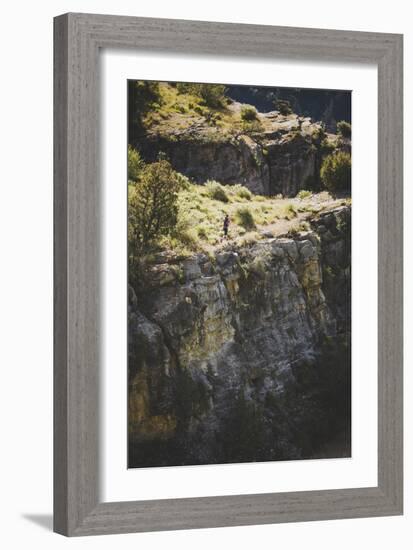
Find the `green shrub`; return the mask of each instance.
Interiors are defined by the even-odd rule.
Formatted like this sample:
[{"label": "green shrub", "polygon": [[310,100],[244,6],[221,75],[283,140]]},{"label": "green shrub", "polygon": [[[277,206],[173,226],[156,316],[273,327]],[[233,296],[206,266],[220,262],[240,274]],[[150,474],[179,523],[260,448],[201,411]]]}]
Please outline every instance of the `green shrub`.
[{"label": "green shrub", "polygon": [[295,238],[299,236],[299,227],[296,225],[290,228],[287,233],[287,236],[291,238]]},{"label": "green shrub", "polygon": [[276,109],[284,116],[292,113],[292,109],[289,100],[277,99],[275,103]]},{"label": "green shrub", "polygon": [[255,223],[254,218],[252,213],[248,207],[241,207],[237,209],[236,213],[236,217],[237,223],[245,229],[247,230],[251,230],[255,228]]},{"label": "green shrub", "polygon": [[182,94],[188,94],[193,93],[194,89],[194,84],[191,83],[179,82],[177,84],[176,82],[176,87],[179,93]]},{"label": "green shrub", "polygon": [[144,162],[141,158],[139,151],[135,149],[130,145],[128,145],[128,165],[127,169],[128,173],[128,180],[135,182],[139,179],[140,174],[144,166]]},{"label": "green shrub", "polygon": [[194,107],[194,111],[198,114],[202,116],[205,116],[208,112],[208,110],[206,108],[199,105],[197,105]]},{"label": "green shrub", "polygon": [[337,123],[337,128],[338,132],[343,138],[347,138],[350,139],[351,137],[351,124],[343,120]]},{"label": "green shrub", "polygon": [[138,81],[128,80],[128,108],[129,112],[128,123],[129,140],[133,141],[139,137],[143,130],[144,124],[144,117],[149,113],[158,110],[162,102],[160,91],[160,87],[158,82],[144,81]]},{"label": "green shrub", "polygon": [[206,105],[211,108],[221,108],[226,105],[226,89],[225,85],[216,84],[178,83],[177,86],[178,91],[183,94],[191,94],[200,98],[204,103]]},{"label": "green shrub", "polygon": [[138,259],[140,255],[149,252],[152,246],[158,241],[160,237],[171,233],[177,224],[178,208],[178,193],[181,188],[181,182],[168,160],[162,159],[157,162],[147,165],[143,168],[135,185],[130,186],[128,193],[128,240],[130,253],[133,259]]},{"label": "green shrub", "polygon": [[322,181],[325,187],[330,191],[349,191],[351,187],[351,159],[350,154],[343,151],[339,151],[326,157],[323,161],[321,168],[320,175]]},{"label": "green shrub", "polygon": [[323,125],[319,125],[321,126],[316,127],[311,136],[312,140],[316,145],[320,145],[326,138],[326,134],[325,129]]},{"label": "green shrub", "polygon": [[252,231],[247,233],[239,238],[238,243],[241,246],[249,246],[254,244],[259,241],[262,237],[260,233],[256,231]]},{"label": "green shrub", "polygon": [[225,85],[215,84],[198,84],[198,92],[199,96],[203,99],[206,105],[213,108],[219,108],[225,106],[225,95],[227,90]]},{"label": "green shrub", "polygon": [[249,200],[253,199],[252,198],[252,194],[250,190],[245,187],[241,185],[235,185],[234,188],[236,196],[242,199]]},{"label": "green shrub", "polygon": [[241,119],[245,121],[252,121],[257,119],[257,111],[255,107],[251,105],[246,104],[241,106]]},{"label": "green shrub", "polygon": [[212,180],[206,181],[205,187],[207,191],[208,196],[212,199],[220,201],[225,203],[229,202],[229,198],[225,189],[221,184]]},{"label": "green shrub", "polygon": [[204,240],[206,240],[208,237],[208,232],[205,226],[199,226],[197,229],[197,231],[198,237]]},{"label": "green shrub", "polygon": [[183,246],[192,251],[196,250],[198,246],[198,238],[194,231],[190,229],[184,230],[174,231],[173,235]]},{"label": "green shrub", "polygon": [[307,190],[302,190],[297,194],[297,198],[302,199],[300,200],[305,199],[312,196],[312,192]]},{"label": "green shrub", "polygon": [[292,203],[290,203],[285,206],[285,215],[287,219],[291,219],[295,217],[297,215],[297,211],[295,207]]},{"label": "green shrub", "polygon": [[190,179],[186,176],[180,173],[181,172],[176,172],[175,175],[179,183],[180,189],[188,190],[190,187],[190,183],[191,185]]},{"label": "green shrub", "polygon": [[242,121],[241,128],[242,130],[245,134],[258,133],[262,131],[263,127],[261,121],[257,119],[253,120],[249,120],[251,121],[243,120]]},{"label": "green shrub", "polygon": [[226,103],[226,93],[227,89],[225,85],[217,84],[179,83],[178,83],[175,86],[180,94],[190,94],[194,96],[198,96],[209,108],[222,108]]}]

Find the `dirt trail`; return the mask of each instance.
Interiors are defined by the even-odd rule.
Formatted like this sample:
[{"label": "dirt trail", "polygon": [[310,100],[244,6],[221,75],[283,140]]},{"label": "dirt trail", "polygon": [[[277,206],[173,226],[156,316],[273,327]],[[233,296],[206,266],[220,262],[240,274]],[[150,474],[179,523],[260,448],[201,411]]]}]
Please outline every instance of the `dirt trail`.
[{"label": "dirt trail", "polygon": [[[322,192],[303,199],[296,198],[288,199],[280,199],[294,206],[296,214],[279,219],[273,223],[262,225],[257,225],[255,232],[256,240],[270,238],[285,236],[290,232],[294,230],[300,231],[307,230],[304,222],[308,222],[324,212],[332,210],[340,206],[350,205],[352,200],[348,197],[333,198],[328,192]],[[234,245],[240,245],[242,237],[228,240],[222,239],[220,243],[210,248],[216,251],[230,248]]]}]

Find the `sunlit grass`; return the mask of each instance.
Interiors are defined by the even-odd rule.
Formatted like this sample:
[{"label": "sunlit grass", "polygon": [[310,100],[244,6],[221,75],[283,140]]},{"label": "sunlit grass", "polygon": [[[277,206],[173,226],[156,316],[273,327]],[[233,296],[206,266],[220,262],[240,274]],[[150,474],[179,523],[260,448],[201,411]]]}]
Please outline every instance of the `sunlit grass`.
[{"label": "sunlit grass", "polygon": [[[144,116],[143,123],[146,128],[155,128],[161,133],[165,133],[170,137],[174,132],[184,130],[200,122],[210,130],[210,139],[223,139],[229,134],[246,133],[263,129],[261,119],[256,115],[253,120],[244,120],[241,111],[235,111],[229,108],[225,103],[216,107],[207,106],[201,96],[186,92],[181,92],[178,87],[162,81],[159,85],[159,103],[153,105],[151,111]],[[258,127],[254,131],[254,125]]]},{"label": "sunlit grass", "polygon": [[255,195],[241,185],[222,185],[217,182],[209,182],[205,185],[198,185],[190,183],[179,194],[178,202],[179,210],[177,227],[171,236],[162,239],[160,246],[174,250],[179,253],[188,254],[198,251],[206,251],[225,243],[223,232],[223,222],[226,214],[230,219],[229,234],[229,241],[240,245],[254,242],[262,238],[260,231],[271,225],[283,220],[293,220],[297,215],[297,208],[290,199],[284,199],[280,196],[270,197]]}]

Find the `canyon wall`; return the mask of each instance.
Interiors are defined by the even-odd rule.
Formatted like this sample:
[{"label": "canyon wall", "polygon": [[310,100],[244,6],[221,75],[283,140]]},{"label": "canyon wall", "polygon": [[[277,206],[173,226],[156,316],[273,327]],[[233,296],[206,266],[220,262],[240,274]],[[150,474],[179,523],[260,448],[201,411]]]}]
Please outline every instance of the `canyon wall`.
[{"label": "canyon wall", "polygon": [[128,390],[129,467],[294,459],[350,455],[350,226],[351,208],[344,206],[322,214],[311,222],[311,230],[284,237],[265,240],[240,248],[233,246],[212,256],[197,254],[190,258],[173,258],[160,252],[147,267],[143,279],[129,287],[128,314]]},{"label": "canyon wall", "polygon": [[[138,142],[137,146],[147,161],[153,162],[161,151],[165,154],[175,169],[198,183],[204,183],[208,180],[216,180],[223,184],[242,184],[256,194],[294,196],[302,189],[320,191],[320,167],[323,156],[326,152],[321,140],[322,130],[320,124],[294,114],[283,116],[276,112],[260,113],[261,128],[247,133],[229,133],[216,126],[210,126],[206,121],[197,123],[183,129],[172,128],[161,132],[153,130],[148,131],[147,135]],[[326,138],[332,149],[338,145],[337,136],[330,134]]]}]

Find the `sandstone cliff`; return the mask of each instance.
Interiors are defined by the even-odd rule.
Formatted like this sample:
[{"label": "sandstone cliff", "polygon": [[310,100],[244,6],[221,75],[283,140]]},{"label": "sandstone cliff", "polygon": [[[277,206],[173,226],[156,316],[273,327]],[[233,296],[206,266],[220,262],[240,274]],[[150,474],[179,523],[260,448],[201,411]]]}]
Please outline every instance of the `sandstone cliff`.
[{"label": "sandstone cliff", "polygon": [[[311,221],[311,230],[293,235],[264,240],[238,249],[233,245],[210,256],[198,254],[190,258],[172,258],[159,254],[148,268],[144,283],[129,288],[128,384],[129,388],[129,467],[180,464],[195,464],[337,456],[348,456],[350,452],[349,416],[350,412],[350,208],[345,206],[321,214]],[[292,190],[292,165],[283,172],[280,159],[276,173],[267,159],[265,168],[261,167],[261,179],[273,193],[275,182]],[[296,165],[310,172],[314,157],[310,155],[306,161]],[[254,157],[256,144],[244,144],[244,148]],[[227,154],[231,157],[237,147],[228,144]],[[305,137],[299,136],[300,146],[307,147]],[[281,148],[282,138],[278,138],[272,147]],[[221,180],[228,163],[222,162]],[[285,175],[272,180],[274,173]]]},{"label": "sandstone cliff", "polygon": [[165,153],[176,170],[184,174],[197,183],[203,183],[208,180],[214,179],[224,184],[242,184],[256,194],[294,196],[302,189],[316,191],[320,189],[320,167],[323,156],[332,149],[341,145],[337,135],[325,133],[321,124],[310,119],[295,114],[283,115],[277,111],[256,114],[256,120],[249,124],[241,122],[240,113],[243,106],[239,103],[233,102],[225,109],[225,115],[207,112],[203,115],[183,113],[169,114],[167,120],[161,119],[147,127],[146,134],[135,143],[147,161],[153,162],[160,152]]}]

